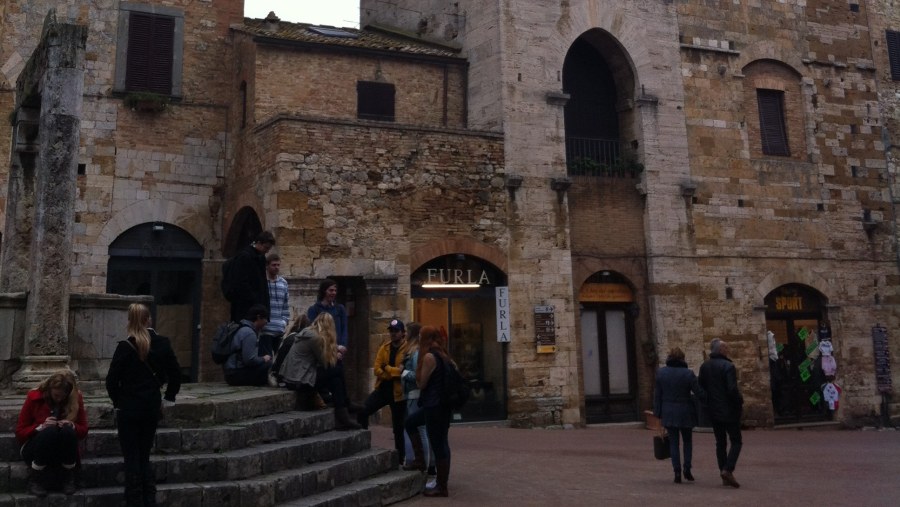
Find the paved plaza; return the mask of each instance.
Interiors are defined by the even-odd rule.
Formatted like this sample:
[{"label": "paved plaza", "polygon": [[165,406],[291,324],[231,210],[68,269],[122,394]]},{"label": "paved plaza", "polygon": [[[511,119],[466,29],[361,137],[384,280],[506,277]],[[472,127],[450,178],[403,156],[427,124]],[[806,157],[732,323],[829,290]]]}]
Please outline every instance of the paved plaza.
[{"label": "paved plaza", "polygon": [[[712,432],[694,432],[694,483],[674,484],[670,461],[656,461],[652,456],[652,432],[636,425],[623,426],[603,426],[574,430],[517,429],[477,426],[452,426],[450,438],[453,455],[448,499],[415,498],[399,504],[404,507],[437,506],[591,506],[604,505],[641,506],[688,505],[702,507],[715,505],[767,507],[784,506],[900,506],[900,430],[764,429],[744,431],[744,448],[734,475],[741,484],[740,490],[722,486],[717,470]],[[386,448],[393,447],[389,428],[373,427],[373,445]]]}]

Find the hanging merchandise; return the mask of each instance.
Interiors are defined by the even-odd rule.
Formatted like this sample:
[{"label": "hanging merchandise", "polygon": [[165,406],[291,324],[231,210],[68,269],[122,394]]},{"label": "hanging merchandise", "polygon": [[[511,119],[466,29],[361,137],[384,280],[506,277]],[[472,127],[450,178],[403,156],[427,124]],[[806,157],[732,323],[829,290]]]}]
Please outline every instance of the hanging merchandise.
[{"label": "hanging merchandise", "polygon": [[829,340],[824,340],[819,343],[819,350],[821,354],[822,361],[821,363],[823,371],[826,376],[834,377],[836,374],[836,362],[833,356],[833,343]]},{"label": "hanging merchandise", "polygon": [[841,390],[839,386],[832,382],[828,382],[822,386],[823,398],[828,404],[828,408],[833,411],[837,410],[839,406],[839,401]]}]

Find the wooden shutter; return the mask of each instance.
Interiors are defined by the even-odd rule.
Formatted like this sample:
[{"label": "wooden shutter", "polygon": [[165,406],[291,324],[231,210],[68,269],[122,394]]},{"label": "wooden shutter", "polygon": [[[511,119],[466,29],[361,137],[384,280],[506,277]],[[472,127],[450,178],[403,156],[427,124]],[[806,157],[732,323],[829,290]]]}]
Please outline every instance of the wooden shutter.
[{"label": "wooden shutter", "polygon": [[773,90],[758,89],[757,94],[760,125],[760,135],[763,154],[777,156],[790,156],[788,147],[783,106],[783,100],[784,92]]},{"label": "wooden shutter", "polygon": [[383,121],[395,121],[395,88],[393,84],[386,83],[359,81],[357,85],[358,99],[357,103],[358,107],[358,118],[365,119]]},{"label": "wooden shutter", "polygon": [[900,81],[900,32],[894,31],[886,31],[886,36],[891,75],[892,80]]},{"label": "wooden shutter", "polygon": [[126,76],[126,90],[131,91],[145,91],[168,95],[172,94],[172,76],[175,18],[135,12],[130,14],[128,36],[128,52]]}]

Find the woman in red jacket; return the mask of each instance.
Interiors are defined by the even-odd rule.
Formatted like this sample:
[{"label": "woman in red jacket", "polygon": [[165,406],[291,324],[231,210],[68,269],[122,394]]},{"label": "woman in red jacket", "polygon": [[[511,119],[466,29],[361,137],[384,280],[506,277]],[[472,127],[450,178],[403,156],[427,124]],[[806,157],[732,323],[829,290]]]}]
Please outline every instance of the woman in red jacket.
[{"label": "woman in red jacket", "polygon": [[49,481],[47,476],[50,469],[62,467],[62,491],[69,496],[76,491],[74,472],[78,459],[78,442],[86,437],[88,431],[87,420],[81,392],[77,388],[77,383],[74,373],[68,370],[62,370],[52,375],[36,388],[28,392],[25,402],[20,412],[15,433],[18,442],[22,445],[21,450],[22,457],[29,466],[28,492],[39,497],[46,496]]}]

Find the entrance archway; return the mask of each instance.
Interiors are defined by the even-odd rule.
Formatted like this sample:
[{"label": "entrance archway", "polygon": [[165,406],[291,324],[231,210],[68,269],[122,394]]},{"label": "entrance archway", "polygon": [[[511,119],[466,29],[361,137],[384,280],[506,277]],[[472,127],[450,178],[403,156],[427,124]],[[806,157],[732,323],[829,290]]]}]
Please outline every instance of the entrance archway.
[{"label": "entrance archway", "polygon": [[639,416],[635,347],[635,330],[634,321],[637,316],[637,307],[632,286],[623,275],[611,271],[603,271],[594,274],[583,284],[579,292],[582,356],[586,422],[591,423],[635,421]]},{"label": "entrance archway", "polygon": [[822,388],[828,379],[823,371],[819,348],[820,339],[826,337],[831,340],[831,333],[825,313],[826,297],[814,289],[803,284],[786,284],[775,289],[765,297],[767,335],[770,341],[770,355],[769,359],[771,392],[775,424],[782,424],[828,420],[833,416],[823,399]]},{"label": "entrance archway", "polygon": [[174,225],[160,222],[139,224],[120,234],[110,245],[106,289],[108,293],[126,295],[149,295],[154,297],[151,309],[154,327],[159,334],[169,337],[179,362],[184,380],[197,381],[199,366],[199,341],[200,303],[203,248],[189,233]]},{"label": "entrance archway", "polygon": [[470,255],[458,253],[434,258],[421,266],[411,275],[411,295],[413,299],[412,319],[422,324],[438,327],[447,338],[449,351],[465,377],[470,380],[473,388],[473,396],[459,414],[454,414],[454,421],[506,420],[506,343],[498,342],[497,287],[507,287],[506,274],[486,260]]}]

